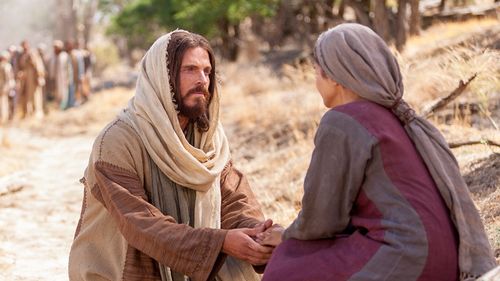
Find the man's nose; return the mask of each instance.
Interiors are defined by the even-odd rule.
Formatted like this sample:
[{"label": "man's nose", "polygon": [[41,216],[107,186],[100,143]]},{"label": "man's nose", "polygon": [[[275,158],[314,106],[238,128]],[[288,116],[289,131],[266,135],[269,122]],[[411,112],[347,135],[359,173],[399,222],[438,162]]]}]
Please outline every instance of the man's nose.
[{"label": "man's nose", "polygon": [[208,84],[210,80],[209,75],[210,74],[208,74],[204,71],[200,71],[199,75],[198,76],[198,81],[197,79],[198,84],[200,84],[204,85]]}]

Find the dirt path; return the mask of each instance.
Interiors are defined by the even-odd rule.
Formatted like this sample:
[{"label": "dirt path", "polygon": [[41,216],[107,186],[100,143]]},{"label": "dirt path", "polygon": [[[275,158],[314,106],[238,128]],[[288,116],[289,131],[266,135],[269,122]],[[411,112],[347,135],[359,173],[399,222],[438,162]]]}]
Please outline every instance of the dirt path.
[{"label": "dirt path", "polygon": [[0,178],[5,187],[6,182],[15,183],[23,187],[20,191],[0,196],[0,280],[67,280],[67,269],[68,255],[74,231],[79,215],[83,191],[82,186],[78,181],[82,175],[85,168],[93,139],[89,137],[77,137],[50,139],[31,135],[24,131],[17,131],[12,134],[16,137],[10,142],[29,146],[34,152],[30,162],[26,166],[27,168],[12,175],[7,178]]}]

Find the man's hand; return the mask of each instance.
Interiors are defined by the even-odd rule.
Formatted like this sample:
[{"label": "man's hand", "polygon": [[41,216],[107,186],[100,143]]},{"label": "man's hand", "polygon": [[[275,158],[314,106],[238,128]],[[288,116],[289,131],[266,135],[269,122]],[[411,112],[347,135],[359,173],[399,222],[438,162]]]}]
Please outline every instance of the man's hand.
[{"label": "man's hand", "polygon": [[222,252],[236,258],[248,262],[253,265],[262,265],[267,263],[271,256],[274,247],[263,246],[254,241],[253,237],[262,232],[261,230],[267,226],[266,222],[258,225],[254,228],[245,228],[228,230],[223,245]]}]

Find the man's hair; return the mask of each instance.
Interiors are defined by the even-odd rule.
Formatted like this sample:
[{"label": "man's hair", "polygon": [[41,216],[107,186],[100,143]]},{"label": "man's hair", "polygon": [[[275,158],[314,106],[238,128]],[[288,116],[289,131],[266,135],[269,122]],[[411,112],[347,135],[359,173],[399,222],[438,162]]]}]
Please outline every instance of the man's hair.
[{"label": "man's hair", "polygon": [[[207,108],[210,103],[212,98],[217,90],[215,60],[214,53],[207,40],[200,35],[194,33],[184,32],[173,32],[171,35],[167,50],[167,66],[170,78],[170,87],[174,94],[174,98],[173,102],[179,106],[182,101],[180,93],[180,69],[182,64],[182,60],[184,55],[188,49],[199,47],[205,49],[208,53],[212,69],[209,75],[210,83],[208,90],[210,94],[208,99]],[[209,127],[209,122],[208,107],[206,113],[194,120],[201,131],[207,131]]]}]

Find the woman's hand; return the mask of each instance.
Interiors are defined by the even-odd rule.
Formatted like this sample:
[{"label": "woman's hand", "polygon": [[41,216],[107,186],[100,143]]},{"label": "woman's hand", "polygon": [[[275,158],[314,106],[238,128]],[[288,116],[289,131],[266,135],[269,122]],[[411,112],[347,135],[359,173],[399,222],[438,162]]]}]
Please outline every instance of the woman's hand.
[{"label": "woman's hand", "polygon": [[257,242],[262,245],[275,247],[281,243],[282,242],[282,238],[281,238],[284,231],[284,229],[281,225],[275,224],[274,225],[267,229],[267,230],[256,235],[256,242]]}]

